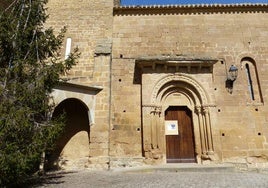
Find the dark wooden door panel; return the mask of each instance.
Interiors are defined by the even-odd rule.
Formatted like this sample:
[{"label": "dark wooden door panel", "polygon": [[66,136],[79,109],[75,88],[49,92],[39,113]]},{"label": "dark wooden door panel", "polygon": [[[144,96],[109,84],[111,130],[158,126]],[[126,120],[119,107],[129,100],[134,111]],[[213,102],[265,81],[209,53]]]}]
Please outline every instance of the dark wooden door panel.
[{"label": "dark wooden door panel", "polygon": [[168,163],[187,162],[196,162],[195,157],[195,152],[194,139],[192,121],[192,115],[190,110],[186,107],[170,107],[166,110],[165,115],[165,120],[177,120],[178,122],[178,128],[179,134],[177,135],[166,135],[166,153],[167,161]]}]

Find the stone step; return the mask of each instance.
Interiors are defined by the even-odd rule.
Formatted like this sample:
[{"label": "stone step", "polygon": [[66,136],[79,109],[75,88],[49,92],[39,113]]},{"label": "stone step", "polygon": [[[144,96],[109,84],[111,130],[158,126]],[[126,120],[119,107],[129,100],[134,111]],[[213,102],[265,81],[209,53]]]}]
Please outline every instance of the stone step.
[{"label": "stone step", "polygon": [[222,164],[208,165],[192,164],[186,163],[182,163],[184,164],[170,164],[158,165],[150,166],[134,167],[124,168],[112,169],[112,171],[118,171],[126,173],[144,173],[163,172],[233,172],[237,170],[237,169],[234,165],[228,164]]}]

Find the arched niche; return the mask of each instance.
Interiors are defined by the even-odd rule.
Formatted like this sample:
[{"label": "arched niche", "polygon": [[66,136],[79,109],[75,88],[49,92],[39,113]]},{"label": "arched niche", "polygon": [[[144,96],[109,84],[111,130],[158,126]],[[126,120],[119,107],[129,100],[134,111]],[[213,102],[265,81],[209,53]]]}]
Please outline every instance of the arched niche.
[{"label": "arched niche", "polygon": [[70,83],[66,82],[61,82],[58,86],[54,88],[52,94],[51,92],[52,99],[50,102],[56,106],[58,105],[67,99],[74,98],[79,99],[85,106],[88,110],[89,124],[94,126],[95,122],[95,114],[96,96],[102,89],[101,87],[97,87],[87,86],[79,84]]},{"label": "arched niche", "polygon": [[90,130],[88,112],[89,110],[85,104],[81,100],[74,98],[69,98],[64,100],[59,104],[56,107],[53,113],[52,118],[56,118],[64,115],[65,121],[65,125],[64,130],[62,134],[55,144],[55,148],[52,152],[48,154],[48,159],[49,163],[48,167],[53,169],[58,168],[71,169],[79,166],[83,167],[88,158],[89,153]]},{"label": "arched niche", "polygon": [[248,104],[254,104],[254,105],[263,103],[263,99],[260,82],[258,74],[258,70],[256,61],[252,58],[248,56],[244,56],[246,57],[241,58],[240,62],[242,73],[242,82],[246,92],[247,90],[247,98],[246,100]]}]

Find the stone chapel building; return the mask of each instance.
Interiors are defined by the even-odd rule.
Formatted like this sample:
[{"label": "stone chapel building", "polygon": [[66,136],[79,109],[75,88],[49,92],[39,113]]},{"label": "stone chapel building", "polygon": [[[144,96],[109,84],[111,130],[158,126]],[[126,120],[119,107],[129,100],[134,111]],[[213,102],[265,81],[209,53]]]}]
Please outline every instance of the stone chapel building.
[{"label": "stone chapel building", "polygon": [[268,163],[268,18],[268,4],[235,4],[140,6],[120,6],[120,0],[49,0],[48,5],[49,20],[46,25],[54,27],[56,31],[67,25],[66,41],[62,51],[64,57],[71,49],[77,46],[81,54],[78,65],[64,76],[67,81],[58,86],[53,93],[55,105],[53,116],[58,116],[64,109],[68,116],[66,131],[58,143],[54,153],[49,154],[49,161],[63,168],[109,168],[141,165],[145,164],[190,163],[206,164],[215,163],[240,163],[248,165],[263,165]]}]

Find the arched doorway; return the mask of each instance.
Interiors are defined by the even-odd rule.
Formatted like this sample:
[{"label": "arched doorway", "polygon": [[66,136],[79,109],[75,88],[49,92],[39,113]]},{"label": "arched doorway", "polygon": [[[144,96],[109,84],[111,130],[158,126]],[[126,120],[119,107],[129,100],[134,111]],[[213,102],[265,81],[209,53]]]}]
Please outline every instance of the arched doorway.
[{"label": "arched doorway", "polygon": [[88,109],[84,103],[79,100],[74,98],[70,98],[63,101],[56,107],[53,114],[53,118],[57,117],[65,113],[66,117],[66,124],[65,129],[62,135],[56,143],[55,149],[48,157],[49,164],[49,168],[62,168],[67,169],[80,167],[84,167],[88,159],[89,153],[89,146],[90,130],[88,114]]},{"label": "arched doorway", "polygon": [[[151,98],[147,99],[147,92],[143,92],[143,101],[151,101],[151,104],[143,104],[143,142],[144,156],[148,158],[161,159],[159,160],[165,159],[166,162],[196,162],[200,163],[204,160],[214,160],[214,155],[213,140],[211,131],[210,108],[214,106],[210,104],[210,98],[200,83],[190,75],[186,74],[177,74],[173,75],[167,75],[159,78],[150,92],[152,93]],[[180,136],[172,136],[167,139],[166,124],[166,120],[176,120],[180,124],[185,124],[185,129],[190,128],[185,136],[188,138],[180,140]],[[171,153],[176,151],[169,149],[177,147],[179,153]],[[168,142],[178,142],[172,145]],[[180,122],[179,118],[182,118],[184,122]],[[181,150],[181,143],[185,148]]]},{"label": "arched doorway", "polygon": [[194,135],[192,117],[192,113],[190,109],[185,106],[169,106],[167,110],[165,112],[165,120],[166,122],[170,122],[170,124],[166,124],[166,130],[172,130],[171,134],[166,133],[166,159],[167,163],[185,163],[196,162],[195,149]]}]

